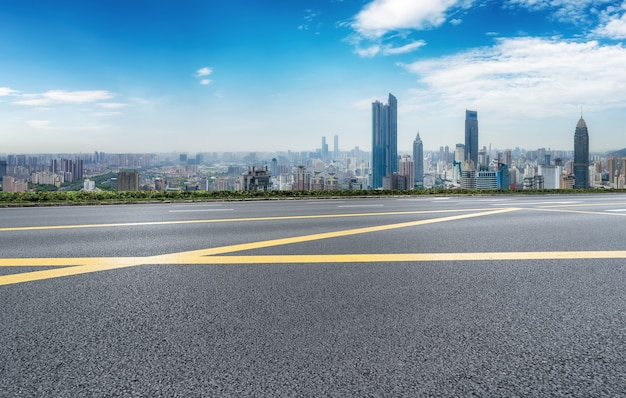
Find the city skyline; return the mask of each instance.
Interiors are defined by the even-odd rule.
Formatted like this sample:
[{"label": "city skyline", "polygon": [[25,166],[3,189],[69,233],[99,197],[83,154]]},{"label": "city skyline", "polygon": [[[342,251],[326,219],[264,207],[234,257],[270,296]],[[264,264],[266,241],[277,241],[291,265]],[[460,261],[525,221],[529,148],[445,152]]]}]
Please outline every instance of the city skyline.
[{"label": "city skyline", "polygon": [[182,7],[176,2],[28,1],[3,3],[0,7],[0,35],[11,38],[0,43],[0,127],[3,137],[0,153],[161,152],[306,150],[318,147],[320,136],[341,137],[341,151],[357,147],[371,151],[371,102],[391,91],[398,99],[398,151],[409,151],[417,130],[429,149],[463,142],[463,109],[473,109],[481,112],[480,147],[573,149],[571,126],[583,107],[585,119],[593,126],[590,152],[624,149],[623,117],[626,112],[626,78],[621,71],[626,63],[626,3],[597,0],[561,0],[557,2],[514,0],[490,2],[444,0],[425,2],[378,0],[359,2],[334,0],[273,5],[247,0],[235,4],[189,1]]}]

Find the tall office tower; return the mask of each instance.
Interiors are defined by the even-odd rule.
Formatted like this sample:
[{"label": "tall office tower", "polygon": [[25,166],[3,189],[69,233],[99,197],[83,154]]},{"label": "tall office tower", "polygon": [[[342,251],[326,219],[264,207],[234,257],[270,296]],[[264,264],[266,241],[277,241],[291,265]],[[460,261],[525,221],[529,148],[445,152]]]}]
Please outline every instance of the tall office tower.
[{"label": "tall office tower", "polygon": [[455,162],[458,163],[462,163],[465,159],[465,148],[464,144],[458,143],[455,148]]},{"label": "tall office tower", "polygon": [[465,160],[469,159],[473,161],[474,165],[478,165],[478,128],[477,111],[467,110],[466,109],[465,129]]},{"label": "tall office tower", "polygon": [[512,162],[512,154],[511,150],[508,149],[504,151],[503,158],[503,163],[507,165],[508,168],[511,168]]},{"label": "tall office tower", "polygon": [[375,189],[383,187],[383,177],[398,171],[397,146],[397,99],[389,93],[388,104],[383,104],[378,101],[372,102],[372,187]]},{"label": "tall office tower", "polygon": [[478,159],[477,170],[487,170],[489,163],[489,159],[488,155],[487,148],[483,146],[478,152]]},{"label": "tall office tower", "polygon": [[618,172],[617,166],[618,168],[617,159],[614,157],[610,157],[607,161],[607,166],[609,181],[610,184],[614,184],[616,181],[618,175],[617,170]]},{"label": "tall office tower", "polygon": [[125,170],[118,172],[118,191],[138,191],[138,170]]},{"label": "tall office tower", "polygon": [[328,145],[326,142],[326,137],[324,136],[323,135],[322,140],[321,155],[322,159],[326,160],[328,157]]},{"label": "tall office tower", "polygon": [[406,177],[406,189],[414,189],[414,183],[415,179],[414,174],[414,168],[415,170],[414,163],[415,163],[413,159],[407,155],[404,155],[399,162],[399,170],[398,174]]},{"label": "tall office tower", "polygon": [[338,135],[334,135],[334,139],[333,154],[333,158],[335,159],[339,159],[339,152],[338,139],[339,141]]},{"label": "tall office tower", "polygon": [[413,151],[414,173],[414,184],[423,182],[424,175],[423,154],[423,144],[418,131],[416,138],[413,142]]},{"label": "tall office tower", "polygon": [[1,160],[0,163],[0,179],[3,175],[4,177],[7,173],[7,161]]},{"label": "tall office tower", "polygon": [[589,142],[588,129],[582,115],[578,122],[575,130],[574,141],[574,188],[585,188],[589,187],[588,177],[589,173]]}]

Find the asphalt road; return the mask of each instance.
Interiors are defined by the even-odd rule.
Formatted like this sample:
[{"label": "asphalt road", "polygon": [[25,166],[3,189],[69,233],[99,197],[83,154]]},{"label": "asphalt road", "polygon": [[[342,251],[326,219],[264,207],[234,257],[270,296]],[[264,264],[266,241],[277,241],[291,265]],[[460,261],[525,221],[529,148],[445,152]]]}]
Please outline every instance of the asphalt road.
[{"label": "asphalt road", "polygon": [[626,391],[626,195],[437,197],[275,201],[0,209],[0,397],[51,397],[356,396],[622,396]]}]

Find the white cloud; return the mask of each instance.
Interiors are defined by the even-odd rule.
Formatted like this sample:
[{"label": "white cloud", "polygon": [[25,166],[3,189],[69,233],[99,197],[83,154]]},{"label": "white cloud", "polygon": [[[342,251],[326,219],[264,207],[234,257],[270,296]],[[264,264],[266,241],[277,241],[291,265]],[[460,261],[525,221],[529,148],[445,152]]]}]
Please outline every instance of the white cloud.
[{"label": "white cloud", "polygon": [[454,19],[453,19],[449,21],[451,25],[457,26],[461,24],[462,24],[463,20],[458,18]]},{"label": "white cloud", "polygon": [[91,113],[92,116],[101,117],[119,116],[123,115],[123,113],[118,111],[110,111],[108,112],[95,112]]},{"label": "white cloud", "polygon": [[298,26],[298,30],[305,31],[309,31],[312,27],[317,29],[321,28],[319,23],[315,24],[313,24],[314,20],[320,15],[319,12],[316,12],[310,9],[306,9],[308,10],[305,10],[306,15],[304,17],[305,23],[302,24]]},{"label": "white cloud", "polygon": [[109,99],[115,96],[111,93],[105,90],[83,91],[73,91],[53,90],[39,94],[25,94],[21,96],[24,99],[14,102],[17,104],[31,106],[41,106],[55,104],[78,104],[89,103]]},{"label": "white cloud", "polygon": [[206,76],[210,76],[213,72],[213,68],[208,67],[204,67],[197,70],[197,72],[193,76],[201,80],[198,82],[202,85],[209,85],[213,80],[206,78]]},{"label": "white cloud", "polygon": [[117,109],[122,108],[127,106],[127,104],[121,103],[99,103],[98,105],[103,108],[108,109]]},{"label": "white cloud", "polygon": [[439,26],[445,21],[445,14],[448,9],[457,4],[457,0],[374,0],[355,16],[355,21],[351,26],[362,36],[369,39],[376,39],[380,38],[389,32],[407,29],[426,29]]},{"label": "white cloud", "polygon": [[0,87],[0,96],[4,96],[15,95],[18,93],[16,90],[11,89],[7,87]]},{"label": "white cloud", "polygon": [[601,24],[593,33],[599,36],[617,40],[626,39],[626,1],[619,7],[609,7],[604,11],[600,15]]},{"label": "white cloud", "polygon": [[426,44],[425,41],[419,40],[421,41],[416,41],[399,47],[395,47],[387,46],[383,48],[383,55],[394,55],[408,53],[416,50]]},{"label": "white cloud", "polygon": [[202,77],[207,76],[213,73],[213,69],[208,67],[203,67],[196,71],[197,72],[193,75],[196,77]]},{"label": "white cloud", "polygon": [[379,53],[381,49],[381,45],[372,45],[372,46],[365,48],[358,48],[358,46],[355,50],[356,54],[363,58],[369,58],[373,57]]},{"label": "white cloud", "polygon": [[355,52],[356,54],[363,58],[371,58],[379,54],[385,55],[386,56],[403,54],[415,51],[426,44],[426,41],[419,40],[398,47],[394,47],[391,45],[385,45],[375,44],[365,48],[356,47]]},{"label": "white cloud", "polygon": [[608,4],[612,4],[614,0],[507,0],[508,5],[527,9],[531,11],[542,11],[546,10],[552,13],[553,17],[561,22],[580,23],[587,22],[590,16],[590,12],[596,12],[596,9],[600,8]]},{"label": "white cloud", "polygon": [[51,125],[51,121],[43,120],[30,120],[25,122],[28,126],[35,128],[47,128]]},{"label": "white cloud", "polygon": [[419,77],[420,88],[415,91],[414,106],[437,113],[452,109],[456,112],[463,107],[486,110],[492,115],[505,118],[537,118],[567,114],[584,104],[587,109],[600,110],[624,108],[626,101],[626,76],[623,72],[623,67],[626,63],[626,49],[620,45],[610,46],[593,41],[579,43],[533,38],[501,39],[496,46],[468,51],[457,55],[420,61],[402,66]]}]

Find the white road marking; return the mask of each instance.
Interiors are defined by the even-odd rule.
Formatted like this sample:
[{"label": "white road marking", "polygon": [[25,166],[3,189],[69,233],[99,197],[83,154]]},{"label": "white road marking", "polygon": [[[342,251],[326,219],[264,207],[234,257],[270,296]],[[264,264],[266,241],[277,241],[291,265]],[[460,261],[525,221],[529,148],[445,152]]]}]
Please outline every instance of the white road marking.
[{"label": "white road marking", "polygon": [[490,205],[496,206],[500,206],[521,205],[535,205],[556,204],[570,204],[583,203],[579,201],[554,201],[532,202],[515,202],[511,201],[513,202],[499,203],[493,203]]},{"label": "white road marking", "polygon": [[326,200],[309,200],[305,201],[302,201],[302,203],[311,204],[311,203],[320,204],[330,204],[345,203],[345,201]]},{"label": "white road marking", "polygon": [[347,208],[364,207],[384,207],[384,205],[380,204],[377,204],[373,205],[341,205],[336,207],[343,208]]},{"label": "white road marking", "polygon": [[231,211],[235,209],[229,208],[226,209],[194,209],[174,210],[169,210],[170,214],[171,213],[177,212],[175,213],[182,212],[205,212],[224,211]]}]

